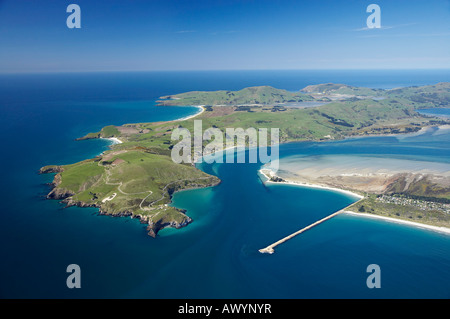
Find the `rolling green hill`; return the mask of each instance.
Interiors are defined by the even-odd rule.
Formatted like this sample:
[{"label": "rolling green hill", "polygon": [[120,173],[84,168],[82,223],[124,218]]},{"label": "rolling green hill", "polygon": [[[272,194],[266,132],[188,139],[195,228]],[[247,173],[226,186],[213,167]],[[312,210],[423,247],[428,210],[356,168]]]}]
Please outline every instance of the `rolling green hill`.
[{"label": "rolling green hill", "polygon": [[268,86],[259,86],[246,88],[239,91],[214,91],[210,92],[204,91],[196,91],[161,97],[162,98],[158,102],[163,105],[230,105],[241,105],[254,104],[267,105],[279,103],[293,102],[312,101],[313,97],[299,92],[295,93],[284,90],[278,89]]},{"label": "rolling green hill", "polygon": [[169,156],[157,154],[141,147],[118,151],[111,151],[104,155],[78,163],[56,167],[46,166],[41,171],[58,171],[54,183],[55,187],[48,197],[61,200],[69,206],[75,205],[82,206],[98,207],[102,213],[114,216],[132,216],[138,218],[144,223],[149,224],[147,228],[150,235],[155,236],[160,229],[169,226],[177,228],[188,224],[191,220],[182,210],[169,206],[171,196],[176,190],[211,186],[219,183],[219,179],[203,172],[190,165],[183,165],[175,164]]}]

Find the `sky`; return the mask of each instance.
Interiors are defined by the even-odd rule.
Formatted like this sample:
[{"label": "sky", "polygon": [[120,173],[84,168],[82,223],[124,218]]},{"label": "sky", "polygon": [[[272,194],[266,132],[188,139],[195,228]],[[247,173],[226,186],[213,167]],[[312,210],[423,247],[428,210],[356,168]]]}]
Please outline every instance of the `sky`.
[{"label": "sky", "polygon": [[[326,69],[450,69],[450,0],[309,0],[305,1],[259,0],[228,1],[224,0],[107,0],[0,0],[0,73],[52,72],[195,70]],[[366,12],[367,6],[373,3],[379,5],[381,12],[381,28],[371,29],[367,27],[366,20],[371,13]],[[81,28],[67,28],[66,19],[71,14],[66,12],[67,6],[73,3],[79,5],[81,12]]]}]

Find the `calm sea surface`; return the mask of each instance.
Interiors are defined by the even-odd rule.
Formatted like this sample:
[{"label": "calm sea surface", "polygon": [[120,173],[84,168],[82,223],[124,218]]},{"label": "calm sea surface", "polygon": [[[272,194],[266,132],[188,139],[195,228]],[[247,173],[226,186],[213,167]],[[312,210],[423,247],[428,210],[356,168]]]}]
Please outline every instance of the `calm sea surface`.
[{"label": "calm sea surface", "polygon": [[[105,140],[73,141],[78,137],[107,125],[175,119],[197,113],[194,107],[157,107],[154,102],[159,96],[193,90],[237,90],[248,86],[265,85],[295,91],[311,84],[334,82],[379,88],[432,84],[450,80],[448,71],[253,71],[120,73],[0,75],[0,127],[3,144],[0,225],[0,297],[5,298],[395,298],[450,298],[450,236],[393,223],[346,215],[340,215],[277,247],[274,255],[259,254],[259,249],[353,202],[354,198],[335,192],[282,185],[263,186],[257,172],[262,164],[201,164],[200,169],[221,177],[222,183],[216,187],[180,192],[174,196],[173,205],[185,209],[195,222],[181,230],[165,229],[155,240],[146,235],[145,226],[133,219],[98,216],[96,209],[71,207],[66,209],[59,202],[45,199],[52,176],[36,174],[40,167],[49,164],[68,164],[94,156],[109,148]],[[450,154],[450,133],[445,130],[433,130],[418,136],[365,138],[323,143],[296,143],[281,145],[280,157],[291,159],[297,156],[365,156],[426,161],[448,165]],[[70,263],[81,266],[81,289],[68,289],[66,268]],[[378,264],[381,269],[381,289],[369,289],[366,285],[368,264]]]}]

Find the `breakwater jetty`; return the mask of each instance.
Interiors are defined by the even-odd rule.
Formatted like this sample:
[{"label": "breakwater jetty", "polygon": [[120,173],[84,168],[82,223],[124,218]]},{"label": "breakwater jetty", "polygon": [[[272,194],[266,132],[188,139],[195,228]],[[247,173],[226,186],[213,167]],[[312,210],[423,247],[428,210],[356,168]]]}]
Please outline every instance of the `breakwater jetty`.
[{"label": "breakwater jetty", "polygon": [[344,212],[346,208],[355,204],[356,203],[352,203],[352,204],[340,210],[321,219],[287,236],[268,246],[264,248],[259,250],[260,253],[264,253],[273,254],[274,252],[274,248],[279,245],[300,234],[322,223],[327,220],[332,218],[339,214]]}]

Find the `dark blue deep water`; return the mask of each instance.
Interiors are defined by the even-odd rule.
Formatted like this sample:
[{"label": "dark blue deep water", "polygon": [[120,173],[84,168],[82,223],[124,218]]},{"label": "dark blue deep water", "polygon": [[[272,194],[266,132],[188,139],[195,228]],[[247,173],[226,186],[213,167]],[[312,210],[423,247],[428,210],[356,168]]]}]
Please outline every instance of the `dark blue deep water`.
[{"label": "dark blue deep water", "polygon": [[[334,82],[379,88],[432,84],[450,80],[448,71],[257,71],[46,74],[0,75],[0,129],[3,145],[0,160],[2,169],[0,227],[0,298],[397,298],[450,298],[450,236],[394,223],[346,215],[340,215],[277,247],[274,255],[259,254],[259,249],[353,202],[354,198],[335,192],[282,185],[263,186],[257,173],[261,164],[202,164],[201,169],[220,177],[223,182],[216,187],[176,193],[173,205],[185,209],[195,222],[181,230],[163,229],[156,240],[147,236],[143,225],[133,219],[98,216],[96,209],[71,207],[66,209],[59,202],[45,199],[52,176],[37,174],[39,167],[49,164],[68,164],[94,156],[109,148],[105,140],[73,141],[106,125],[169,120],[193,114],[198,110],[192,107],[157,107],[154,102],[159,96],[193,90],[236,90],[255,85],[268,85],[294,91],[311,84]],[[281,145],[281,157],[299,154],[364,154],[425,159],[434,162],[448,163],[450,156],[450,135],[429,133],[411,138],[379,137],[324,143],[298,143]],[[377,263],[381,269],[381,289],[369,289],[366,285],[366,266]],[[70,263],[81,266],[81,289],[68,289],[66,268]]]}]

